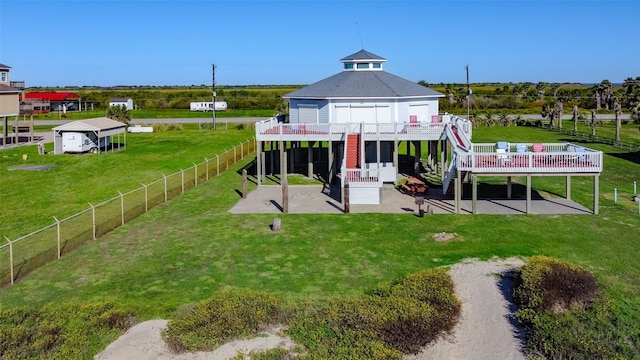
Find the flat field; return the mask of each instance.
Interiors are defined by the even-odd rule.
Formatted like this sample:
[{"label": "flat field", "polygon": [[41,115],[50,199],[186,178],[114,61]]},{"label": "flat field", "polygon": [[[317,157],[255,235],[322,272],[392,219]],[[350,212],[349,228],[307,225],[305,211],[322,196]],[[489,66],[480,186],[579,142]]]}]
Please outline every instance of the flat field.
[{"label": "flat field", "polygon": [[[0,289],[0,308],[21,306],[36,307],[46,304],[73,301],[88,302],[110,300],[134,310],[142,320],[160,317],[171,318],[182,305],[203,300],[223,289],[251,289],[283,294],[293,300],[353,296],[422,269],[451,265],[465,258],[552,256],[574,262],[594,273],[603,286],[617,323],[614,332],[637,345],[640,341],[640,249],[637,243],[640,221],[636,203],[630,201],[632,183],[640,177],[638,156],[596,142],[583,145],[605,151],[605,170],[601,177],[601,215],[573,215],[553,216],[531,215],[437,215],[420,218],[404,214],[357,214],[315,215],[281,214],[283,232],[270,232],[274,216],[256,214],[234,215],[227,212],[238,199],[239,171],[251,161],[250,157],[228,171],[162,206],[157,207],[124,226],[33,272],[14,286]],[[225,133],[175,133],[176,139],[159,133],[136,150],[134,144],[117,158],[110,153],[96,163],[95,156],[61,157],[59,168],[73,168],[56,179],[45,175],[37,181],[41,193],[30,206],[20,207],[21,215],[37,213],[36,220],[42,222],[51,214],[38,211],[39,204],[69,212],[75,210],[63,207],[64,195],[77,188],[86,189],[102,183],[106,188],[79,196],[72,202],[77,208],[98,196],[116,193],[119,187],[136,186],[145,178],[156,178],[159,173],[178,168],[247,138],[242,131],[230,130]],[[568,136],[526,127],[474,128],[474,142],[490,142],[507,139],[512,142],[549,142],[576,141]],[[30,193],[23,189],[34,180],[13,178],[10,192],[3,186],[3,207],[11,199],[27,199]],[[591,200],[591,181],[575,179],[572,197],[587,206]],[[534,184],[550,193],[563,194],[564,182],[555,177],[534,180]],[[134,172],[135,166],[121,158],[129,153],[148,159],[141,175]],[[441,232],[457,233],[457,240],[445,243],[437,242],[431,236]],[[4,176],[8,174],[5,167],[22,161],[9,153],[8,158],[1,158]],[[48,182],[64,187],[66,192],[53,197]],[[16,207],[2,219],[2,223],[19,218]],[[613,200],[613,187],[625,190],[616,204]],[[74,182],[74,174],[81,174],[83,170],[93,176]]]}]

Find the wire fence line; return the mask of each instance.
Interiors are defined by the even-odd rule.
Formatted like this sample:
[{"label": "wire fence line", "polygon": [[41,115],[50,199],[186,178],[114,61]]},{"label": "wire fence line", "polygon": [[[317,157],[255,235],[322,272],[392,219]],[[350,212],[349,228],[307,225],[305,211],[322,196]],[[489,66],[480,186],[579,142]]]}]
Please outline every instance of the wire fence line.
[{"label": "wire fence line", "polygon": [[118,192],[118,196],[96,204],[89,203],[89,208],[62,219],[53,216],[54,223],[13,240],[4,236],[4,243],[0,247],[0,285],[11,283],[49,262],[69,253],[89,240],[93,240],[134,219],[156,206],[172,199],[190,189],[208,181],[212,177],[216,176],[255,151],[256,143],[254,138],[241,143],[213,158],[196,163],[191,167],[169,175],[164,175],[159,179],[127,192]]},{"label": "wire fence line", "polygon": [[579,132],[569,129],[561,128],[547,127],[547,130],[557,132],[561,134],[569,135],[584,139],[595,141],[606,144],[608,144],[623,150],[636,151],[640,151],[640,144],[628,143],[630,142],[617,141],[611,138]]}]

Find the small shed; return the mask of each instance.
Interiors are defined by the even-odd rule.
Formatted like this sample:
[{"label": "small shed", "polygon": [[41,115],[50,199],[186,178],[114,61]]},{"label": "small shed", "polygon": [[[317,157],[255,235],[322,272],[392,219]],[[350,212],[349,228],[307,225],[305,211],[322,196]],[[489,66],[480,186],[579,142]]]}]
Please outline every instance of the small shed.
[{"label": "small shed", "polygon": [[126,110],[133,110],[133,100],[130,98],[112,98],[109,103],[109,107],[114,106],[120,106],[124,105],[126,108]]},{"label": "small shed", "polygon": [[[54,132],[54,154],[62,154],[66,152],[94,152],[98,153],[118,150],[126,148],[126,124],[104,117],[72,121],[52,129]],[[112,138],[117,134],[117,140]],[[123,134],[122,143],[120,134]]]}]

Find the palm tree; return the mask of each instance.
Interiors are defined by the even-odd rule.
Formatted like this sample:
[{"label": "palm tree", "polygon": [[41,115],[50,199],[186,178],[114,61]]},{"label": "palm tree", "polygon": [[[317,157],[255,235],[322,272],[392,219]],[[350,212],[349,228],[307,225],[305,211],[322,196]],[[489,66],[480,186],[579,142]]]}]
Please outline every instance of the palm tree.
[{"label": "palm tree", "polygon": [[558,128],[561,129],[562,129],[562,117],[564,110],[562,101],[558,101],[556,106],[556,110],[558,122]]},{"label": "palm tree", "polygon": [[615,121],[616,125],[615,132],[615,140],[619,142],[620,140],[621,120],[622,111],[621,110],[621,106],[616,98],[614,103],[615,117]]},{"label": "palm tree", "polygon": [[109,107],[106,112],[105,116],[108,118],[127,124],[129,124],[131,120],[131,116],[125,105],[115,105]]},{"label": "palm tree", "polygon": [[507,112],[501,112],[497,117],[498,123],[501,125],[499,126],[509,127],[511,124],[511,118],[509,117]]},{"label": "palm tree", "polygon": [[557,107],[555,103],[551,102],[547,102],[542,105],[541,111],[541,115],[544,119],[549,118],[550,122],[548,126],[553,127],[555,116],[556,118],[557,111]]},{"label": "palm tree", "polygon": [[574,105],[572,112],[572,118],[574,125],[574,129],[573,127],[574,132],[575,132],[579,131],[577,129],[579,114],[579,110],[577,105]]},{"label": "palm tree", "polygon": [[591,121],[589,125],[590,125],[591,131],[591,135],[594,136],[596,135],[596,124],[597,120],[596,115],[596,110],[592,109],[591,114]]}]

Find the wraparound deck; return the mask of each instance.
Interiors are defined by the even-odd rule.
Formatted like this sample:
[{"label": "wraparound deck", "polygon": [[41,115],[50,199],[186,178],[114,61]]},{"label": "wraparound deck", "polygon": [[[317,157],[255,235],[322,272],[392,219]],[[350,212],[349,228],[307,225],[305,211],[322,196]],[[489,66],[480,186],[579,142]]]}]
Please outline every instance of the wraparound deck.
[{"label": "wraparound deck", "polygon": [[553,175],[576,174],[596,174],[602,172],[603,164],[603,156],[602,152],[569,143],[551,143],[539,144],[546,150],[542,152],[534,152],[530,150],[535,144],[518,144],[526,148],[526,151],[497,153],[496,144],[473,144],[473,152],[458,152],[456,158],[456,166],[458,170],[480,174],[546,174]]},{"label": "wraparound deck", "polygon": [[[359,133],[365,141],[380,140],[384,141],[403,140],[415,141],[424,140],[442,140],[446,138],[445,127],[450,121],[455,122],[456,116],[442,115],[442,122],[426,123],[373,123],[309,124],[292,124],[278,123],[275,118],[269,119],[256,123],[256,137],[258,141],[344,141],[348,134]],[[467,138],[471,137],[471,127],[466,125]]]}]

